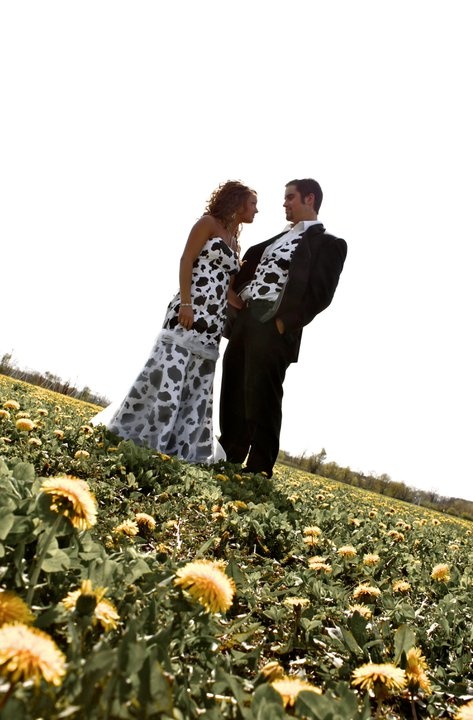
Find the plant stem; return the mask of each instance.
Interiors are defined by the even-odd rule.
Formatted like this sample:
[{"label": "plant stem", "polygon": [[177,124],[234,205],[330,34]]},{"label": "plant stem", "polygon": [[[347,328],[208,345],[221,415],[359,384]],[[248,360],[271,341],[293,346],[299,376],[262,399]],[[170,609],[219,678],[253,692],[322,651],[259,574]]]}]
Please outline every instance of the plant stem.
[{"label": "plant stem", "polygon": [[45,540],[40,554],[38,557],[31,576],[30,585],[26,599],[26,604],[31,605],[37,581],[41,570],[42,564],[45,558],[47,551],[52,540],[55,535],[62,516],[58,515],[53,523]]},{"label": "plant stem", "polygon": [[15,687],[16,683],[11,683],[10,686],[5,694],[0,700],[0,711],[3,709],[12,694]]}]

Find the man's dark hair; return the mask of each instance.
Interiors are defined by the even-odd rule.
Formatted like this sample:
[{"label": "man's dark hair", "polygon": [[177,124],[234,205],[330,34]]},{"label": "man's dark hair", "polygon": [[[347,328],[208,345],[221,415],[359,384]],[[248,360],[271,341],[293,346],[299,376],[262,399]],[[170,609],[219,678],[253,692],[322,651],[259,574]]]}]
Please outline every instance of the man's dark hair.
[{"label": "man's dark hair", "polygon": [[301,196],[302,200],[306,198],[308,194],[313,193],[314,195],[314,209],[317,214],[319,212],[323,197],[323,193],[320,184],[315,180],[311,178],[304,179],[296,179],[286,183],[286,187],[289,185],[294,185]]}]

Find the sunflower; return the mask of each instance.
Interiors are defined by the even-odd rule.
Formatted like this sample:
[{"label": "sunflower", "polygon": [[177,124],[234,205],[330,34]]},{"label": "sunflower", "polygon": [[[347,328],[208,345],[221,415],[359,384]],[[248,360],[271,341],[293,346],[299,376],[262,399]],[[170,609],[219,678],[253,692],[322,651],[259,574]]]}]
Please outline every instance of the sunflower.
[{"label": "sunflower", "polygon": [[284,707],[293,707],[300,692],[305,691],[309,691],[318,694],[322,694],[321,689],[304,680],[294,677],[284,676],[286,677],[279,678],[271,682],[270,685],[278,692],[282,699]]},{"label": "sunflower", "polygon": [[61,601],[65,608],[71,612],[77,611],[80,615],[91,615],[93,624],[100,623],[105,631],[111,630],[116,628],[120,617],[113,603],[104,597],[107,589],[102,587],[93,588],[90,580],[83,580],[80,589],[71,592]]},{"label": "sunflower", "polygon": [[208,560],[199,560],[189,563],[177,571],[177,577],[174,581],[175,585],[182,587],[210,613],[225,612],[231,606],[236,589],[234,581],[225,574],[220,563]]},{"label": "sunflower", "polygon": [[38,684],[42,678],[46,681],[56,685],[60,685],[65,674],[65,657],[51,638],[45,633],[38,629],[22,624],[11,624],[0,627],[0,674],[13,684],[19,682],[31,680]]},{"label": "sunflower", "polygon": [[448,582],[450,579],[450,569],[448,564],[441,563],[434,566],[431,573],[431,578],[438,582]]},{"label": "sunflower", "polygon": [[34,616],[27,604],[17,595],[8,591],[0,591],[0,626],[15,622],[27,625],[33,622]]},{"label": "sunflower", "polygon": [[354,670],[353,675],[352,684],[359,687],[363,690],[377,690],[381,689],[389,691],[398,691],[406,688],[406,675],[405,671],[389,663],[379,664],[371,663],[367,663]]},{"label": "sunflower", "polygon": [[431,694],[431,687],[430,682],[426,674],[426,670],[428,669],[425,657],[423,656],[420,648],[413,647],[409,649],[406,655],[406,667],[405,669],[408,687],[414,691],[420,689],[426,694]]},{"label": "sunflower", "polygon": [[96,501],[86,481],[77,478],[69,475],[66,475],[44,480],[41,486],[40,491],[52,496],[51,510],[68,517],[74,527],[80,530],[84,530],[91,527],[96,523],[97,507]]}]

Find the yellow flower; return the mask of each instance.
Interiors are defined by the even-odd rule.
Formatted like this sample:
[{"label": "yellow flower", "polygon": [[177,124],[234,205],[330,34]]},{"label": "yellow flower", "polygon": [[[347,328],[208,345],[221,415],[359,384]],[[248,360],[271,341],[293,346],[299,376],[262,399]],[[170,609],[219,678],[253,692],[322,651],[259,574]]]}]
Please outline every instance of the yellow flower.
[{"label": "yellow flower", "polygon": [[214,613],[219,612],[225,612],[231,606],[236,589],[234,581],[225,574],[220,563],[208,560],[198,560],[187,564],[176,572],[175,585],[180,586],[190,594],[192,598],[205,607],[207,611]]},{"label": "yellow flower", "polygon": [[139,529],[143,529],[147,530],[152,531],[156,528],[156,522],[153,517],[146,513],[136,513],[135,517],[135,521],[137,522]]},{"label": "yellow flower", "polygon": [[30,609],[22,599],[14,593],[7,591],[0,591],[0,626],[10,623],[16,622],[24,624],[29,624],[33,622],[34,616]]},{"label": "yellow flower", "polygon": [[313,570],[323,572],[326,574],[331,574],[332,570],[331,566],[324,561],[327,559],[322,556],[315,556],[308,559],[308,564],[310,569]]},{"label": "yellow flower", "polygon": [[221,482],[223,482],[228,481],[228,477],[226,475],[222,474],[217,474],[213,477],[217,480]]},{"label": "yellow flower", "polygon": [[74,458],[77,459],[86,459],[90,457],[90,453],[88,451],[84,450],[77,450],[74,455]]},{"label": "yellow flower", "polygon": [[363,618],[367,620],[371,618],[372,616],[372,612],[367,606],[360,604],[355,604],[348,607],[351,612],[353,612],[357,611]]},{"label": "yellow flower", "polygon": [[405,537],[404,534],[394,530],[390,530],[387,534],[393,541],[398,542],[404,541]]},{"label": "yellow flower", "polygon": [[283,604],[289,607],[297,608],[295,607],[302,608],[308,606],[310,603],[309,599],[300,597],[286,597]]},{"label": "yellow flower", "polygon": [[435,565],[433,569],[432,568],[431,578],[436,581],[441,582],[448,582],[450,579],[450,572],[449,565],[440,563],[440,564]]},{"label": "yellow flower", "polygon": [[59,439],[63,439],[64,437],[64,432],[60,429],[55,429],[53,432],[54,435]]},{"label": "yellow flower", "polygon": [[100,623],[105,631],[111,630],[116,628],[120,617],[113,603],[104,597],[107,588],[98,587],[94,589],[90,580],[83,580],[80,589],[71,592],[61,601],[68,611],[74,612],[76,610],[82,614],[91,615],[93,624]]},{"label": "yellow flower", "polygon": [[308,526],[303,529],[303,534],[306,536],[320,536],[322,533],[320,527],[316,526]]},{"label": "yellow flower", "polygon": [[368,553],[363,556],[363,564],[369,566],[373,566],[377,564],[380,560],[380,556],[377,554],[372,554]]},{"label": "yellow flower", "polygon": [[31,680],[38,684],[42,678],[46,681],[56,685],[60,685],[65,674],[65,657],[51,638],[45,633],[38,629],[22,624],[11,624],[0,627],[0,672],[11,684]]},{"label": "yellow flower", "polygon": [[346,545],[340,547],[337,552],[340,556],[351,558],[356,556],[357,555],[357,551],[354,546],[350,545]]},{"label": "yellow flower", "polygon": [[304,534],[303,541],[306,545],[310,546],[314,546],[318,544],[318,540],[322,532],[318,526],[309,526],[303,529]]},{"label": "yellow flower", "polygon": [[473,720],[473,699],[460,708],[457,712],[455,716],[454,720]]},{"label": "yellow flower", "polygon": [[18,411],[20,409],[20,405],[17,401],[13,400],[8,400],[3,403],[3,407],[7,410],[11,409],[12,410]]},{"label": "yellow flower", "polygon": [[94,430],[92,426],[88,425],[83,425],[80,427],[80,431],[86,435],[90,435],[93,434]]},{"label": "yellow flower", "polygon": [[10,418],[10,413],[5,409],[0,409],[0,420],[9,420]]},{"label": "yellow flower", "polygon": [[406,675],[405,671],[389,663],[382,664],[368,663],[354,670],[353,675],[352,684],[359,687],[363,690],[375,690],[381,688],[392,691],[398,691],[406,688]]},{"label": "yellow flower", "polygon": [[381,591],[377,588],[364,583],[357,586],[353,592],[353,596],[355,599],[368,600],[377,598],[381,595]]},{"label": "yellow flower", "polygon": [[426,670],[428,669],[425,657],[422,654],[420,648],[413,647],[406,653],[406,659],[407,663],[405,669],[408,687],[414,691],[420,689],[426,694],[431,694],[431,687],[430,682],[426,674]]},{"label": "yellow flower", "polygon": [[43,444],[42,443],[40,439],[35,437],[29,438],[28,443],[28,444],[32,446],[39,447]]},{"label": "yellow flower", "polygon": [[294,707],[298,694],[303,691],[309,691],[318,694],[322,694],[321,689],[300,678],[286,676],[281,678],[277,679],[270,683],[273,688],[279,693],[282,698],[284,707]]},{"label": "yellow flower", "polygon": [[261,668],[260,673],[268,682],[275,680],[284,676],[284,670],[282,666],[276,661],[270,661]]},{"label": "yellow flower", "polygon": [[33,430],[35,426],[34,422],[31,420],[27,418],[21,418],[17,420],[15,424],[16,428],[20,431],[24,431],[29,432]]},{"label": "yellow flower", "polygon": [[87,482],[69,475],[53,477],[43,481],[40,490],[41,491],[52,496],[51,510],[64,515],[69,518],[73,526],[80,530],[84,530],[91,527],[96,523],[97,507],[95,498],[89,488]]},{"label": "yellow flower", "polygon": [[393,592],[402,592],[400,593],[408,592],[411,588],[411,586],[409,582],[402,580],[398,580],[393,583]]},{"label": "yellow flower", "polygon": [[39,415],[45,417],[43,416],[48,416],[48,410],[44,408],[39,408],[37,411]]},{"label": "yellow flower", "polygon": [[139,528],[137,522],[130,520],[125,520],[113,529],[113,533],[117,535],[122,534],[126,535],[129,537],[133,537],[137,535],[139,531]]}]

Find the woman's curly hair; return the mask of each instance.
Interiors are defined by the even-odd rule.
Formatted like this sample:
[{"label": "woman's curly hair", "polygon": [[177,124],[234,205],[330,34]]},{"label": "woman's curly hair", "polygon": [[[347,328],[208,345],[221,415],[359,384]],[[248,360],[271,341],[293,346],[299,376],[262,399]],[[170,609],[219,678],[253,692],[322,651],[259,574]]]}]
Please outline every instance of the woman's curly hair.
[{"label": "woman's curly hair", "polygon": [[224,227],[228,227],[232,222],[238,209],[249,196],[256,193],[255,191],[238,181],[230,181],[220,184],[218,188],[212,193],[205,210],[205,214],[211,215],[221,221]]}]

